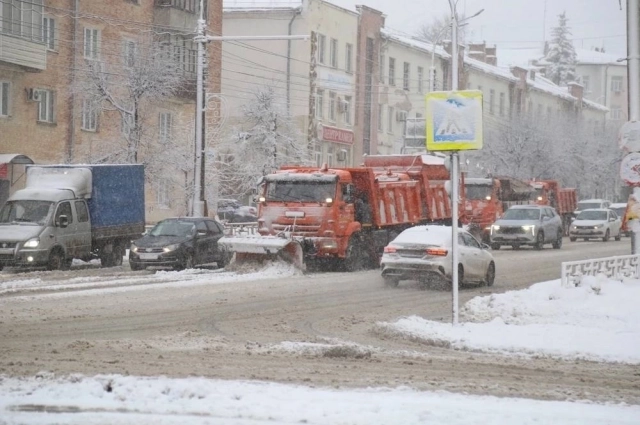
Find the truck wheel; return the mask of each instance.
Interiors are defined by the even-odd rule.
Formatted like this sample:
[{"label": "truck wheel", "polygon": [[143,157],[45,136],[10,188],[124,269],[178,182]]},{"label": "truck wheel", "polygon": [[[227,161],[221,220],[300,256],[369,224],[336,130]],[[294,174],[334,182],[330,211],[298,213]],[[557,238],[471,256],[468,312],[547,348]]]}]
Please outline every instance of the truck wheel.
[{"label": "truck wheel", "polygon": [[139,271],[144,269],[145,267],[142,265],[131,262],[130,263],[130,267],[132,271]]},{"label": "truck wheel", "polygon": [[112,266],[122,266],[123,262],[123,258],[125,251],[123,246],[121,245],[116,245],[113,247],[112,258]]},{"label": "truck wheel", "polygon": [[47,265],[47,270],[63,270],[64,268],[65,259],[63,253],[58,250],[55,250],[50,253],[49,259]]},{"label": "truck wheel", "polygon": [[603,238],[602,237],[603,242],[607,242],[610,238],[610,232],[608,228],[607,230]]},{"label": "truck wheel", "polygon": [[541,231],[539,231],[537,235],[535,245],[534,243],[534,248],[537,250],[542,250],[544,245],[544,233]]},{"label": "truck wheel", "polygon": [[575,237],[571,237],[568,239],[572,242],[574,242],[578,239]]},{"label": "truck wheel", "polygon": [[563,232],[559,230],[557,239],[552,244],[553,249],[559,249],[562,247],[563,237]]},{"label": "truck wheel", "polygon": [[193,255],[190,253],[186,253],[181,263],[177,266],[174,268],[177,270],[191,269],[194,268],[194,262]]},{"label": "truck wheel", "polygon": [[501,246],[500,244],[494,243],[492,244],[491,245],[491,249],[494,250],[500,250]]},{"label": "truck wheel", "polygon": [[362,257],[363,253],[359,242],[356,236],[352,236],[349,241],[345,255],[344,263],[344,267],[346,271],[351,272],[362,270],[364,262]]},{"label": "truck wheel", "polygon": [[620,231],[617,237],[616,235],[615,239],[614,237],[615,241],[620,241],[621,239],[621,232]]},{"label": "truck wheel", "polygon": [[464,268],[462,264],[459,264],[458,267],[458,286],[460,287],[464,282]]}]

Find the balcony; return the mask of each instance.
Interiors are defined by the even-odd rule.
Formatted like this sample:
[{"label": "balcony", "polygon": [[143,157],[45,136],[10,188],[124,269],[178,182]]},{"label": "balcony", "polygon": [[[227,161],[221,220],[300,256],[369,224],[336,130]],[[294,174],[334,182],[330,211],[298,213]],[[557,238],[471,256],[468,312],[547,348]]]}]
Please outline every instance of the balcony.
[{"label": "balcony", "polygon": [[182,28],[186,31],[190,32],[194,32],[196,27],[198,15],[197,13],[199,0],[155,0],[154,17],[154,24],[161,26],[166,26],[174,28]]},{"label": "balcony", "polygon": [[46,70],[47,49],[43,39],[42,26],[42,0],[33,0],[28,2],[24,0],[0,0],[0,61],[21,66],[31,70]]}]

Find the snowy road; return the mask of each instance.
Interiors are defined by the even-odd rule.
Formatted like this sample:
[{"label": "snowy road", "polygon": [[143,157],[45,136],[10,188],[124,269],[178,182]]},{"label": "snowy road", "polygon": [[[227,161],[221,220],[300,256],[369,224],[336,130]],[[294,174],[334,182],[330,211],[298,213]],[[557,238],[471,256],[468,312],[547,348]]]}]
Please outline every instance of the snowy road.
[{"label": "snowy road", "polygon": [[[45,370],[58,374],[82,373],[86,375],[113,373],[127,375],[183,377],[194,376],[229,379],[253,379],[327,386],[355,387],[408,385],[412,388],[543,399],[608,401],[640,404],[640,378],[636,365],[512,357],[458,351],[378,333],[373,324],[415,314],[429,319],[449,321],[451,293],[435,288],[424,289],[409,281],[394,289],[383,287],[378,271],[300,275],[283,266],[256,274],[235,274],[212,270],[185,272],[131,272],[126,267],[104,270],[91,268],[63,272],[0,273],[0,373],[15,376],[27,376]],[[461,304],[478,295],[528,287],[531,283],[559,278],[560,262],[629,253],[629,241],[568,243],[559,251],[548,248],[540,252],[529,250],[495,252],[498,274],[494,288],[464,288],[459,296]]]}]

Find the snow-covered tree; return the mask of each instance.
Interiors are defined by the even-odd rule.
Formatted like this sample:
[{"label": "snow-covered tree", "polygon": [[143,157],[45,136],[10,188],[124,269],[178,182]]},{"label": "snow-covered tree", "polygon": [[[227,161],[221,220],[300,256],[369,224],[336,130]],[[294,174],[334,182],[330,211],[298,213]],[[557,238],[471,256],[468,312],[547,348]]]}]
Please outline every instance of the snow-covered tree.
[{"label": "snow-covered tree", "polygon": [[263,87],[255,91],[253,101],[243,106],[243,123],[239,126],[234,128],[231,133],[222,144],[217,155],[217,164],[220,193],[229,194],[248,193],[255,188],[258,178],[274,171],[284,164],[303,164],[308,162],[309,153],[302,136],[292,121],[287,115],[284,100],[279,99],[272,87]]},{"label": "snow-covered tree", "polygon": [[552,39],[549,44],[549,48],[544,60],[548,63],[545,76],[558,85],[565,85],[569,82],[575,81],[576,77],[575,67],[576,63],[576,53],[573,45],[570,39],[571,31],[567,23],[569,21],[564,11],[559,17],[559,21],[558,26],[552,29]]},{"label": "snow-covered tree", "polygon": [[[441,44],[442,40],[451,40],[451,14],[447,14],[440,17],[433,17],[431,22],[423,24],[417,31],[416,36],[419,39],[431,43]],[[466,36],[466,27],[462,26],[459,26],[458,31],[458,40],[459,44],[464,44]],[[458,21],[462,21],[464,19],[464,15],[458,15]]]},{"label": "snow-covered tree", "polygon": [[73,89],[80,97],[84,105],[90,105],[94,111],[116,111],[121,119],[121,137],[104,145],[107,152],[101,159],[108,162],[129,163],[140,162],[139,153],[149,136],[145,124],[154,106],[157,106],[184,87],[185,77],[179,62],[174,59],[170,46],[165,43],[149,39],[145,44],[131,44],[124,53],[104,52],[100,55],[96,52],[90,52],[94,58],[85,60],[84,67],[79,74],[78,82]]}]

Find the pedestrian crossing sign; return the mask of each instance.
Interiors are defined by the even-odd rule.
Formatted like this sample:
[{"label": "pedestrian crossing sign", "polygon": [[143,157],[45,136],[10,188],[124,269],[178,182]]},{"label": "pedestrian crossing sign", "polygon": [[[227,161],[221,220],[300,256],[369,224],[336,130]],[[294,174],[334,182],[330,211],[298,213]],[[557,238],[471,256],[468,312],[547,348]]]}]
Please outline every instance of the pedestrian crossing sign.
[{"label": "pedestrian crossing sign", "polygon": [[478,90],[467,90],[463,91],[432,92],[426,95],[426,147],[428,151],[447,151],[478,150],[482,148],[483,139],[482,112],[482,92]]}]

